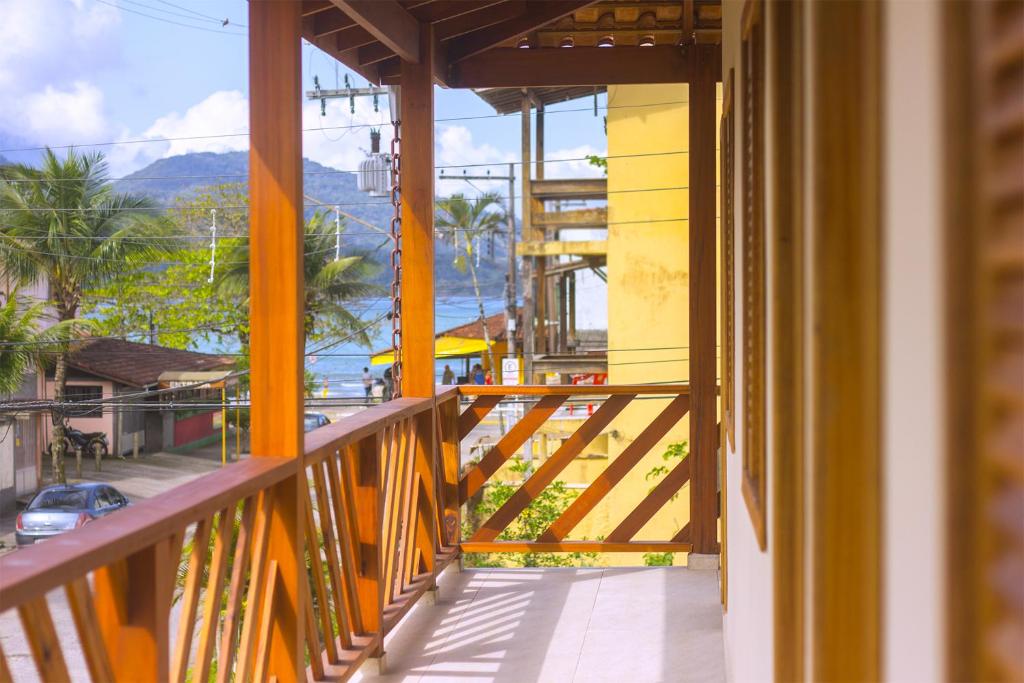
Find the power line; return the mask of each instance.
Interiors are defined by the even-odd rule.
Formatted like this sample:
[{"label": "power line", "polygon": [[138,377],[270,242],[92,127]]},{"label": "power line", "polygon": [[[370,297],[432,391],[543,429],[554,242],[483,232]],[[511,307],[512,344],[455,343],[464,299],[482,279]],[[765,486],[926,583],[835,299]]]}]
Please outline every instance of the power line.
[{"label": "power line", "polygon": [[[9,153],[35,151],[42,151],[48,149],[66,149],[74,147],[95,147],[181,141],[250,136],[249,132],[176,137],[148,138],[92,143],[49,145],[21,148],[0,149],[0,153]],[[375,128],[380,127],[381,123],[366,123],[335,126],[320,126],[315,128],[301,129],[303,133],[329,130]],[[510,117],[504,114],[483,115],[441,118],[433,120],[435,124]],[[668,106],[689,103],[685,101],[671,101],[673,102],[605,106],[597,108],[603,110]],[[593,112],[593,107],[556,110],[546,110],[546,115],[585,112]],[[194,26],[201,30],[213,30]],[[500,162],[494,165],[506,164],[509,162]],[[104,0],[97,0],[110,4]]]},{"label": "power line", "polygon": [[[235,36],[246,37],[247,33],[219,30],[193,25],[153,15],[116,4],[107,0],[95,0],[96,2],[116,8],[122,11],[131,13],[165,23],[202,31],[224,35],[231,35]],[[158,11],[165,11],[154,8],[149,8]]]},{"label": "power line", "polygon": [[[220,174],[173,176],[136,176],[132,175],[106,179],[109,182],[129,182],[179,180],[198,180],[224,178],[247,178],[249,173],[234,173],[232,174]],[[520,166],[525,162],[519,161],[504,161],[500,162],[482,162],[433,166],[435,170],[496,167],[512,165]],[[608,159],[622,159],[682,155],[689,155],[689,150],[670,151],[614,155],[606,155],[599,158]],[[8,179],[3,182],[18,183],[80,182],[78,178],[56,179],[33,179]],[[304,176],[344,174],[357,174],[359,170],[330,169],[322,171],[303,171]],[[590,157],[569,157],[543,160],[543,164],[589,161]],[[453,175],[440,178],[447,180],[462,180],[461,176]],[[530,165],[540,163],[535,160]]]},{"label": "power line", "polygon": [[[118,209],[107,209],[100,207],[24,207],[0,209],[0,212],[80,212],[99,211],[140,212],[144,213],[158,211],[196,211],[195,207],[171,206],[152,206],[150,207],[126,207]],[[617,190],[607,190],[604,194],[621,194],[687,190],[689,186],[671,186],[667,187],[621,189]],[[355,206],[373,206],[392,207],[391,201],[377,201],[373,202],[343,202],[331,204],[304,204],[302,208],[322,208],[326,206],[350,207]],[[507,196],[501,195],[495,195],[488,197],[464,197],[465,201],[497,200],[502,201],[521,199],[520,195]],[[249,205],[221,205],[214,207],[220,210],[249,210]],[[435,202],[447,200],[451,197],[437,196]]]},{"label": "power line", "polygon": [[[193,9],[172,3],[165,0],[155,0],[162,4],[180,9],[200,17],[206,18],[220,23],[224,20],[204,14]],[[234,22],[229,22],[234,26],[241,28],[247,28],[246,25]]]}]

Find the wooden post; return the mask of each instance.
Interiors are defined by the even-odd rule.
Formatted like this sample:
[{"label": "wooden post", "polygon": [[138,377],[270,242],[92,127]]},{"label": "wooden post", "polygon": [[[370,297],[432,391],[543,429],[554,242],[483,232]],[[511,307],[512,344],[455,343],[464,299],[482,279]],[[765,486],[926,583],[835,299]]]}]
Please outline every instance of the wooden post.
[{"label": "wooden post", "polygon": [[174,579],[178,558],[171,558],[171,541],[167,538],[96,571],[94,585],[95,603],[100,632],[113,669],[114,679],[120,681],[164,681],[169,679],[169,617]]},{"label": "wooden post", "polygon": [[[534,383],[533,368],[533,357],[535,353],[536,284],[535,280],[534,257],[523,256],[523,347],[525,378],[527,384]],[[521,180],[522,210],[522,240],[528,241],[533,239],[531,207],[532,209],[531,190],[532,166],[531,161],[531,131],[530,118],[531,106],[528,97],[524,94],[521,100],[521,146],[522,176]]]},{"label": "wooden post", "polygon": [[[402,357],[401,380],[403,397],[433,397],[435,393],[434,322],[434,217],[433,53],[434,44],[432,27],[423,25],[420,37],[420,59],[418,63],[401,61],[401,130],[402,266],[401,292],[402,298]],[[437,454],[435,417],[432,411],[416,416],[413,423],[416,435],[414,465],[422,487],[419,499],[424,502],[417,511],[416,539],[425,571],[433,571],[436,531],[436,494],[435,489]]]},{"label": "wooden post", "polygon": [[716,316],[716,83],[714,46],[694,46],[693,51],[693,76],[689,88],[689,315],[690,447],[691,473],[690,516],[691,539],[694,554],[718,553],[717,530],[717,503]]},{"label": "wooden post", "polygon": [[421,53],[419,63],[401,62],[401,94],[400,95],[402,272],[401,279],[402,313],[401,389],[403,397],[433,397],[435,388],[434,347],[434,190],[433,78],[432,71],[433,48],[432,31],[425,26],[421,31]]},{"label": "wooden post", "polygon": [[[304,355],[303,200],[301,140],[301,63],[300,40],[301,4],[289,1],[257,0],[249,3],[250,115],[250,256],[251,450],[253,456],[303,457],[303,359]],[[298,472],[274,487],[268,558],[277,562],[281,581],[272,609],[268,673],[284,683],[305,677],[303,615],[305,608],[300,587],[305,570],[301,486],[306,485],[305,473]]]}]

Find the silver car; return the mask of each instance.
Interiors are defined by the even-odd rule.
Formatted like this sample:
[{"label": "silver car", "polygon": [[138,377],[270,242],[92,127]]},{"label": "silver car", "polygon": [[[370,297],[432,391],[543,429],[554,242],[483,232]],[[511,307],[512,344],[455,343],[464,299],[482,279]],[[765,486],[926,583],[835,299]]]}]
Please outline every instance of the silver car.
[{"label": "silver car", "polygon": [[129,505],[127,498],[113,487],[103,483],[84,483],[69,485],[57,485],[44,488],[33,498],[27,509],[19,514],[16,521],[16,542],[19,547],[32,544],[80,527],[95,519],[121,509]]}]

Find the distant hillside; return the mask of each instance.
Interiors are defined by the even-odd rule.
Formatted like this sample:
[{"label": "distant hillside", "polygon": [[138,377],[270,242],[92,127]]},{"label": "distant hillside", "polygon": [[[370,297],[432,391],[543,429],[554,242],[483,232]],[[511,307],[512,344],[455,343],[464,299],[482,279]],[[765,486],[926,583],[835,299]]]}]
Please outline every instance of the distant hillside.
[{"label": "distant hillside", "polygon": [[[169,206],[195,195],[211,185],[248,181],[248,152],[231,152],[227,153],[194,153],[161,159],[117,181],[117,189],[149,195],[158,204]],[[388,229],[393,210],[387,198],[373,198],[357,190],[355,174],[335,170],[304,158],[304,191],[307,196],[329,205],[339,205],[342,210],[383,229]],[[469,295],[472,291],[469,276],[458,272],[453,266],[453,252],[449,246],[438,241],[436,245],[435,268],[439,295]],[[485,259],[479,272],[482,292],[489,297],[502,296],[505,268],[505,250],[499,243],[495,249],[495,259],[491,268]],[[345,240],[345,244],[358,249],[374,250],[382,264],[387,261],[387,248],[380,248],[382,239],[360,224],[350,221],[348,230],[353,234]],[[391,274],[383,269],[377,279],[382,283],[389,280]],[[307,208],[307,217],[313,213],[314,208]]]}]

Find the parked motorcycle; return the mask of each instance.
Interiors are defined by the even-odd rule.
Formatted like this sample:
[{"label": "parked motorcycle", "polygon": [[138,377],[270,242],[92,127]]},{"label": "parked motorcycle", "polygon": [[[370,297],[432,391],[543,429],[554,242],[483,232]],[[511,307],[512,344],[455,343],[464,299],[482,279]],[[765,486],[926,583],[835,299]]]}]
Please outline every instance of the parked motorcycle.
[{"label": "parked motorcycle", "polygon": [[[98,447],[102,458],[108,457],[110,452],[106,434],[102,432],[96,432],[86,433],[72,427],[65,427],[64,450],[65,455],[74,455],[76,449],[80,448],[86,457],[94,456]],[[53,443],[49,447],[53,449]],[[47,454],[52,455],[52,452]]]}]

